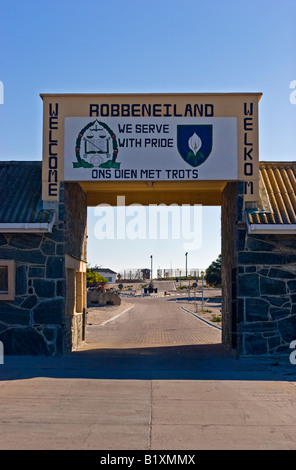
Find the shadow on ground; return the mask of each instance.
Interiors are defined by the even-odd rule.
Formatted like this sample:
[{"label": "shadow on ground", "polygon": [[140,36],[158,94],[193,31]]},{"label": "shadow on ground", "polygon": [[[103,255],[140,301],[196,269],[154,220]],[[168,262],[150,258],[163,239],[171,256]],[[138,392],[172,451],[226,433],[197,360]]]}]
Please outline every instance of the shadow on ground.
[{"label": "shadow on ground", "polygon": [[236,359],[220,344],[188,345],[163,347],[115,348],[101,348],[94,344],[88,344],[83,348],[63,357],[6,356],[4,365],[0,365],[0,381],[11,380],[16,380],[37,377],[110,379],[153,380],[284,380],[292,381],[296,380],[296,367],[290,364],[288,360],[281,363],[269,361],[250,359]]}]

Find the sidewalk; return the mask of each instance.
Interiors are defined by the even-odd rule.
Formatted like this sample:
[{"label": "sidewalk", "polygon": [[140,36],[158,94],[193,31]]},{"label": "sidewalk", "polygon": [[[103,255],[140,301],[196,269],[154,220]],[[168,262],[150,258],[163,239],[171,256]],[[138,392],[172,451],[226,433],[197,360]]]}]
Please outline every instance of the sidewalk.
[{"label": "sidewalk", "polygon": [[0,449],[116,449],[149,450],[164,449],[168,450],[229,449],[296,449],[295,366],[275,366],[235,360],[216,347],[215,353],[207,347],[148,348],[125,350],[100,350],[92,349],[94,345],[88,345],[84,350],[74,352],[65,358],[8,357],[0,369]]}]

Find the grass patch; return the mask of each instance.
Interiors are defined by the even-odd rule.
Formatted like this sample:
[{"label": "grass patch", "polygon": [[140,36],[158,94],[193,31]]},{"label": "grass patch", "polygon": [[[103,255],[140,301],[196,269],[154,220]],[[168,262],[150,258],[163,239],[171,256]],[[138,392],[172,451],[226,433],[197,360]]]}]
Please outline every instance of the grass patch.
[{"label": "grass patch", "polygon": [[219,324],[222,320],[222,319],[221,315],[214,315],[216,314],[212,315],[211,321],[214,322],[218,322]]}]

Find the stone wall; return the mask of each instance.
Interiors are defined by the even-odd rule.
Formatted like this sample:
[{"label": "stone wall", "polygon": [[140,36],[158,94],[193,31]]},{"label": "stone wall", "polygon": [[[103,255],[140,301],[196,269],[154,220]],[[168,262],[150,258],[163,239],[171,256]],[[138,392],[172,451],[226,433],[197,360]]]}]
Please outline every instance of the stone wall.
[{"label": "stone wall", "polygon": [[87,293],[87,303],[88,307],[95,306],[117,305],[121,305],[121,298],[117,292],[111,291],[105,291],[98,289],[92,289],[94,290],[89,290]]},{"label": "stone wall", "polygon": [[222,311],[223,331],[222,339],[225,346],[233,351],[237,357],[271,357],[279,359],[284,358],[291,354],[290,344],[296,337],[296,235],[264,234],[260,235],[248,234],[243,207],[243,187],[241,183],[228,183],[222,195]]},{"label": "stone wall", "polygon": [[70,317],[71,321],[71,348],[74,349],[78,348],[81,345],[85,338],[85,318],[83,314],[75,314],[74,316]]},{"label": "stone wall", "polygon": [[296,338],[296,236],[282,235],[248,235],[246,227],[241,226],[238,231],[238,302],[240,343],[239,356],[275,356],[279,357],[286,356],[291,353],[289,346],[290,342]]},{"label": "stone wall", "polygon": [[66,287],[63,252],[64,248],[64,236],[63,223],[62,226],[53,229],[52,233],[40,234],[0,234],[0,259],[10,259],[15,261],[15,301],[0,302],[0,339],[3,343],[5,354],[56,355],[64,353],[64,332],[65,328],[64,307],[64,298]]},{"label": "stone wall", "polygon": [[0,259],[15,260],[15,297],[14,301],[0,302],[0,339],[3,343],[5,354],[25,355],[63,355],[79,345],[83,339],[83,313],[74,316],[66,314],[67,286],[65,263],[65,255],[68,254],[76,259],[86,260],[86,227],[87,209],[85,195],[78,184],[66,184],[62,183],[56,223],[51,233],[37,234],[30,233],[8,234],[0,234]]}]

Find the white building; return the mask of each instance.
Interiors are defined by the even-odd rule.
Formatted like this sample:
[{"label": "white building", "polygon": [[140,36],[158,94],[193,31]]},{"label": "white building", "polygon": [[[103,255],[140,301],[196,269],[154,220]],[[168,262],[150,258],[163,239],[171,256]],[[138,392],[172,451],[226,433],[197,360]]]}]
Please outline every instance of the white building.
[{"label": "white building", "polygon": [[110,284],[116,283],[116,279],[117,273],[108,268],[101,268],[99,269],[95,269],[93,270],[99,273],[99,274],[107,279],[108,283],[112,283]]}]

